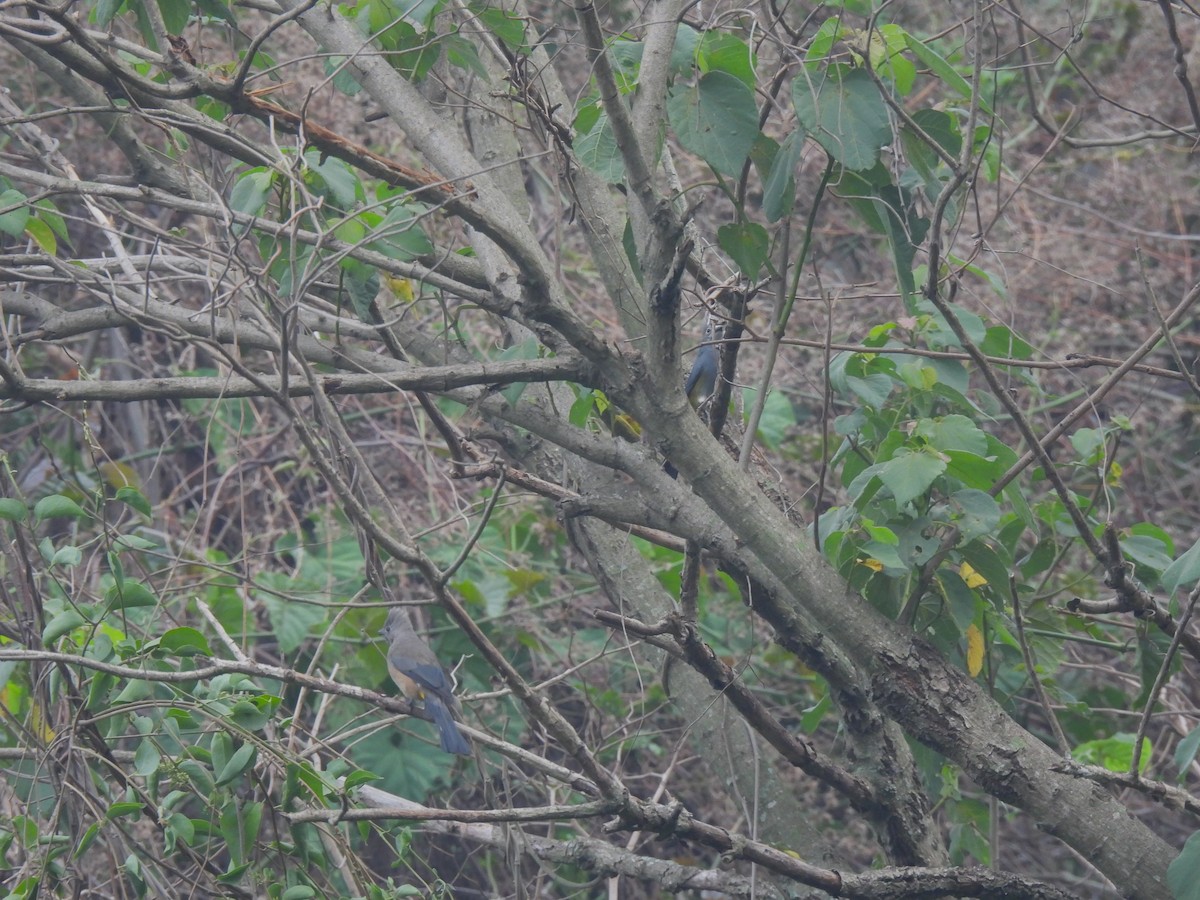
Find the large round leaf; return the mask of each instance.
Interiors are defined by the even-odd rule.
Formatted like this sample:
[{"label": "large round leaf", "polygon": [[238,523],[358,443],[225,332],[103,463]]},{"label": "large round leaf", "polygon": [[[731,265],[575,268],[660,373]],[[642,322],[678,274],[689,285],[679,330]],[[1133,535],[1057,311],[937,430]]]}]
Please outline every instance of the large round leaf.
[{"label": "large round leaf", "polygon": [[682,146],[698,155],[716,171],[729,176],[738,176],[758,133],[758,115],[753,92],[742,82],[724,71],[711,71],[692,85],[686,85],[672,92],[667,103],[669,120]]}]

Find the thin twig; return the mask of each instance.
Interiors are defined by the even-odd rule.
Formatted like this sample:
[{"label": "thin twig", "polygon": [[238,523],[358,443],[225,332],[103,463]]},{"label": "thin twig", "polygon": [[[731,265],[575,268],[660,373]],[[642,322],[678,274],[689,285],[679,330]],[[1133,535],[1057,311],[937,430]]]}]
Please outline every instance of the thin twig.
[{"label": "thin twig", "polygon": [[1015,576],[1010,576],[1009,588],[1018,639],[1029,678],[1053,734],[1060,753],[1065,757],[1070,756],[1071,749],[1038,675],[1032,648],[1025,634],[1024,617],[1021,608],[1021,602]]}]

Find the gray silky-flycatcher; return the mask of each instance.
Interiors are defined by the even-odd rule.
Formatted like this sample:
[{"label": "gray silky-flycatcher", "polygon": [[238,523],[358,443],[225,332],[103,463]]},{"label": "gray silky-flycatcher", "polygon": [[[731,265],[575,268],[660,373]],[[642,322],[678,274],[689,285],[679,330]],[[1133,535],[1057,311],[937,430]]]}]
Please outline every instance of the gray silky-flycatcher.
[{"label": "gray silky-flycatcher", "polygon": [[[716,342],[720,336],[718,332],[722,330],[710,313],[705,316],[705,325],[701,344],[697,350],[692,367],[684,383],[684,391],[692,407],[698,410],[710,399],[715,392],[720,363],[720,354]],[[678,472],[669,460],[664,463],[663,470],[672,478],[677,478]]]},{"label": "gray silky-flycatcher", "polygon": [[444,752],[468,756],[472,749],[455,724],[455,719],[460,717],[460,707],[452,692],[451,679],[430,647],[416,634],[407,607],[396,607],[390,611],[381,632],[388,644],[386,655],[390,674],[404,696],[412,700],[421,700],[439,732],[441,748]]},{"label": "gray silky-flycatcher", "polygon": [[718,327],[711,314],[706,314],[702,343],[698,349],[691,369],[684,383],[684,390],[693,408],[699,408],[714,394],[720,363],[720,354],[716,343]]}]

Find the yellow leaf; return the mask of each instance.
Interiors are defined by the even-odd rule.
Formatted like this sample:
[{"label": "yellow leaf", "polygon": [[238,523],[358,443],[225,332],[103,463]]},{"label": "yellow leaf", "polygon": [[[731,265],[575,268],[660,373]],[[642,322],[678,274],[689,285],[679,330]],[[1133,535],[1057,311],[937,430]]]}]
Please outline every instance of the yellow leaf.
[{"label": "yellow leaf", "polygon": [[963,562],[960,566],[958,572],[960,576],[969,588],[976,588],[988,584],[987,580],[981,575],[967,562]]},{"label": "yellow leaf", "polygon": [[984,640],[982,632],[973,622],[967,629],[967,671],[971,677],[975,677],[981,672],[984,658]]},{"label": "yellow leaf", "polygon": [[46,744],[52,743],[56,735],[55,730],[49,725],[47,716],[41,701],[37,697],[33,697],[31,705],[29,724],[29,730],[36,738]]},{"label": "yellow leaf", "polygon": [[1123,472],[1123,469],[1118,462],[1114,461],[1109,465],[1108,475],[1106,481],[1109,486],[1119,486]]}]

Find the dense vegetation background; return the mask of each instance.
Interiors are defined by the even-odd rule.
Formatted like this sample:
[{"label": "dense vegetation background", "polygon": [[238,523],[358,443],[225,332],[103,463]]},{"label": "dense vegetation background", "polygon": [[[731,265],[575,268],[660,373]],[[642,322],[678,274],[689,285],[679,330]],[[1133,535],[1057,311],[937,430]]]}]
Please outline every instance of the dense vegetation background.
[{"label": "dense vegetation background", "polygon": [[[9,896],[301,897],[733,895],[1197,897],[1198,638],[1191,620],[1200,589],[1195,360],[1197,347],[1195,9],[1181,2],[749,4],[258,0],[14,2],[0,4],[0,343],[0,877]],[[394,696],[377,633],[391,605],[410,604],[460,688],[473,757],[441,754],[421,710]],[[710,323],[723,369],[716,396],[695,410],[680,389]]]}]

